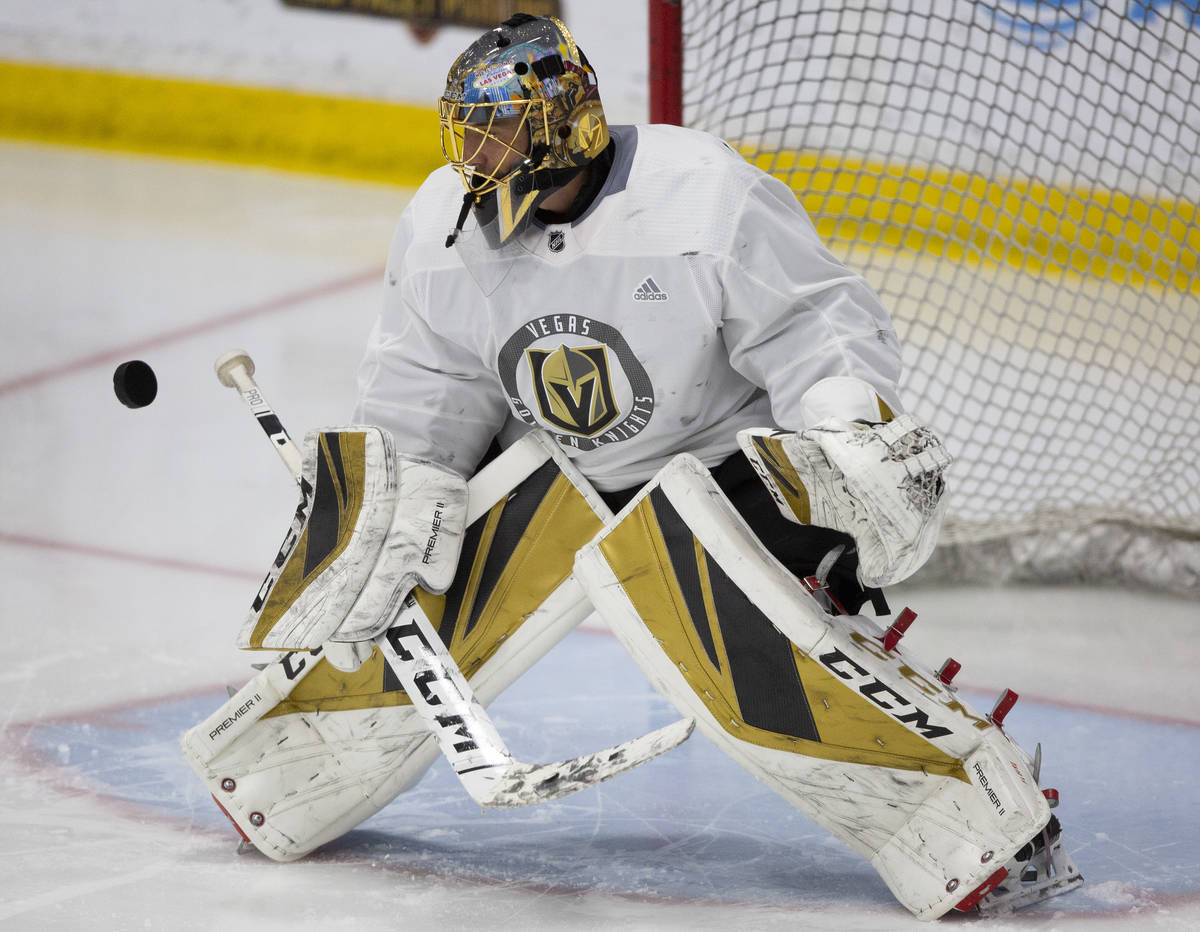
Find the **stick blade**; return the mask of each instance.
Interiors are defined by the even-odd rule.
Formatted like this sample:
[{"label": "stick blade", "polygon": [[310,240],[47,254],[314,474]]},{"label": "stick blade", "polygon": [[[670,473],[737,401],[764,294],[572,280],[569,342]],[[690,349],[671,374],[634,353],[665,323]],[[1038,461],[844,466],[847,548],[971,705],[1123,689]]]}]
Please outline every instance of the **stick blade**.
[{"label": "stick blade", "polygon": [[481,805],[490,808],[514,808],[560,798],[598,784],[641,765],[678,746],[691,735],[695,724],[693,719],[681,719],[671,724],[616,746],[587,755],[551,764],[525,764],[515,761],[501,772],[489,774],[493,784],[482,793],[471,793]]}]

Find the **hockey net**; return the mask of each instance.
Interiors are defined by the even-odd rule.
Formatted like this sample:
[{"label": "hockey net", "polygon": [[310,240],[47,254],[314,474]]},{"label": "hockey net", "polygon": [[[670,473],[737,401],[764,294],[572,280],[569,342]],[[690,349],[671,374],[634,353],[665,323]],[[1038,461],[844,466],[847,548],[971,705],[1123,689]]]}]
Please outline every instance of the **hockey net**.
[{"label": "hockey net", "polygon": [[[1200,17],[1194,2],[1161,0],[651,0],[651,121],[680,122],[724,137],[795,190],[828,245],[880,293],[905,344],[903,397],[910,409],[937,430],[956,457],[949,516],[939,549],[920,579],[1129,582],[1200,595],[1200,157]],[[671,66],[671,18],[678,19],[681,68],[677,79]]]}]

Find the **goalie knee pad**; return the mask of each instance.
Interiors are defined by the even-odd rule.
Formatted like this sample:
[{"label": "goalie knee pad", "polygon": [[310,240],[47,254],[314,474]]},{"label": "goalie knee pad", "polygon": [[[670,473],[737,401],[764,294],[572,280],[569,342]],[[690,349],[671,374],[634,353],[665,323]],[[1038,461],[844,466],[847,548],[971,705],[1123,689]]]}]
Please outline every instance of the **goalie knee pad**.
[{"label": "goalie knee pad", "polygon": [[576,575],[596,608],[656,686],[729,756],[872,863],[901,902],[922,919],[941,915],[990,878],[1049,821],[1049,808],[1031,771],[1031,759],[990,720],[973,712],[928,671],[880,643],[862,617],[827,615],[804,587],[764,550],[697,460],[685,454],[674,459],[577,557]]},{"label": "goalie knee pad", "polygon": [[[362,646],[330,642],[321,650],[287,653],[265,668],[214,714],[182,736],[184,755],[245,838],[274,860],[293,861],[359,824],[417,781],[440,752],[435,741],[377,648],[364,658]],[[470,483],[471,493],[495,503],[466,529],[452,585],[441,596],[420,588],[413,593],[481,702],[491,702],[592,610],[571,575],[574,552],[597,532],[611,513],[558,447],[539,434],[529,434],[503,454]]]}]

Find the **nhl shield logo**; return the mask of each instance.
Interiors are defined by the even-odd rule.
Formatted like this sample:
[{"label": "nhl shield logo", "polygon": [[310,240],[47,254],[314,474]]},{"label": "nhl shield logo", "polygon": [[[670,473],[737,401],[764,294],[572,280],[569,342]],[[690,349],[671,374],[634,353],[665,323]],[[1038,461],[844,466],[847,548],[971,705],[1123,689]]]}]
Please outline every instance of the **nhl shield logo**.
[{"label": "nhl shield logo", "polygon": [[563,249],[565,245],[565,233],[561,230],[551,230],[548,235],[548,248],[553,253],[560,253]]},{"label": "nhl shield logo", "polygon": [[608,427],[619,414],[614,398],[605,346],[575,347],[561,346],[553,351],[530,349],[527,354],[540,413],[547,422],[561,429],[586,437],[593,436]]}]

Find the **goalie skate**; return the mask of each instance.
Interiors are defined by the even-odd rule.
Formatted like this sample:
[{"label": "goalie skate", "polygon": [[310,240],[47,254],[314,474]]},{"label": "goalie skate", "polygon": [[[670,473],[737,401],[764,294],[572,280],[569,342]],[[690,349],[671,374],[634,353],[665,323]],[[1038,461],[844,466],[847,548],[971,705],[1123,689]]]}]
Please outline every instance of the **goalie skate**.
[{"label": "goalie skate", "polygon": [[1084,879],[1064,847],[1061,828],[1056,817],[1051,816],[1050,824],[1005,865],[1005,875],[975,903],[965,901],[956,907],[961,911],[975,910],[984,915],[1005,914],[1067,892],[1082,884]]}]

